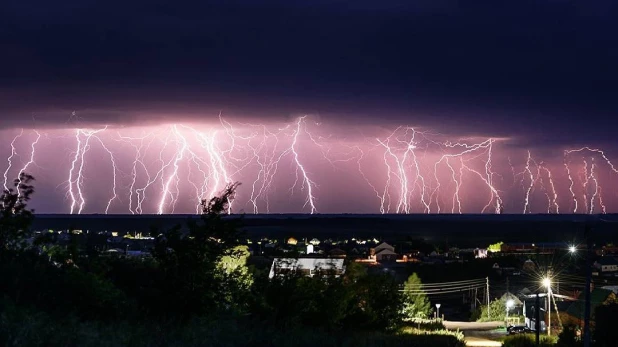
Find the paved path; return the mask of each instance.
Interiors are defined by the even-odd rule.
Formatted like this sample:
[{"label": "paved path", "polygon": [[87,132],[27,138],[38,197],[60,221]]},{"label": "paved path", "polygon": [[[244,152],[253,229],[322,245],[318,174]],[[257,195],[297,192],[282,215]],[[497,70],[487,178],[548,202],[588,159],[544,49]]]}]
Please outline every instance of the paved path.
[{"label": "paved path", "polygon": [[442,321],[445,327],[450,330],[458,330],[462,331],[471,330],[479,331],[486,330],[492,330],[504,325],[504,322],[500,321],[490,322],[471,322],[449,321]]},{"label": "paved path", "polygon": [[501,347],[502,343],[498,341],[495,341],[484,338],[478,337],[465,337],[466,345],[466,346],[475,347]]}]

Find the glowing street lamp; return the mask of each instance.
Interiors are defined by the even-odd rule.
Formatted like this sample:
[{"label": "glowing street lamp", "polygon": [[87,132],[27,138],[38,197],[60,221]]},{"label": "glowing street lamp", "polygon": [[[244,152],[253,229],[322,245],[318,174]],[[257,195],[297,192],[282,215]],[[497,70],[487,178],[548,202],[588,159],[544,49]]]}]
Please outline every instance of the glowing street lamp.
[{"label": "glowing street lamp", "polygon": [[512,299],[508,299],[506,303],[506,322],[508,325],[508,319],[509,311],[514,305],[514,301]]},{"label": "glowing street lamp", "polygon": [[548,337],[551,333],[551,280],[548,276],[543,279],[543,285],[548,288],[547,289],[547,302],[548,322],[548,327],[547,329]]},{"label": "glowing street lamp", "polygon": [[576,246],[572,245],[570,246],[569,247],[569,251],[571,254],[575,254],[577,250]]},{"label": "glowing street lamp", "polygon": [[549,290],[551,283],[551,282],[550,278],[546,277],[542,280],[542,282],[543,286],[547,287]]}]

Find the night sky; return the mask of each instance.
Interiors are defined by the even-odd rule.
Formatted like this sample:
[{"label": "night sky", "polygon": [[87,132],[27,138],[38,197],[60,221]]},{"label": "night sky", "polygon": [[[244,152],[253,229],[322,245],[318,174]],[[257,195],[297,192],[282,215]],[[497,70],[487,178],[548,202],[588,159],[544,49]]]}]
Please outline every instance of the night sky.
[{"label": "night sky", "polygon": [[[255,132],[246,123],[267,125],[271,130],[286,127],[279,152],[286,155],[258,212],[312,212],[306,204],[307,188],[313,184],[317,212],[379,212],[388,178],[392,176],[390,212],[436,212],[441,203],[440,212],[496,212],[498,204],[509,213],[523,213],[526,192],[535,202],[529,212],[558,212],[553,202],[560,203],[560,212],[603,212],[599,206],[607,205],[606,212],[618,212],[618,178],[607,159],[618,161],[618,145],[615,139],[618,103],[618,3],[610,0],[586,1],[547,0],[493,1],[418,0],[414,1],[276,0],[188,1],[181,3],[157,1],[2,1],[0,9],[0,171],[6,170],[10,181],[28,161],[36,131],[42,135],[34,165],[27,167],[40,181],[33,204],[43,212],[68,213],[71,200],[67,175],[77,151],[76,128],[99,129],[107,125],[85,157],[104,159],[108,148],[119,167],[110,169],[112,161],[88,159],[82,184],[89,203],[82,213],[104,212],[111,193],[108,180],[116,172],[118,199],[113,201],[109,212],[136,213],[129,200],[135,144],[121,141],[123,134],[143,134],[144,128],[161,129],[153,140],[160,149],[167,135],[175,141],[168,160],[178,154],[185,134],[174,133],[173,124],[188,124],[206,133],[216,128],[229,136],[217,139],[227,165],[240,157],[251,164],[227,178],[242,181],[239,199],[247,201],[252,183],[260,177],[259,160],[246,157],[248,149],[257,159]],[[146,201],[152,201],[142,213],[190,212],[197,197],[184,179],[196,171],[184,156],[180,175],[164,171]],[[422,168],[404,160],[407,144],[399,148],[391,164],[403,159],[404,172],[388,174],[381,145],[401,125],[432,133],[416,144]],[[469,167],[483,173],[475,178],[455,167],[457,177],[434,164],[445,154],[456,154],[446,143],[480,143],[488,138],[497,139],[490,152],[470,159]],[[585,146],[605,152],[585,151],[572,158],[576,186],[581,188],[572,200],[563,151]],[[463,182],[464,207],[456,210],[451,197],[458,182]],[[425,203],[436,188],[449,192],[429,209]],[[308,181],[289,192],[301,167],[307,171]],[[526,169],[527,150],[534,161],[531,192]],[[178,195],[161,198],[168,178]],[[231,142],[226,121],[244,137]],[[360,152],[368,154],[361,165],[368,181],[357,171]],[[496,176],[484,175],[490,154]],[[404,176],[412,182],[408,193],[399,189]],[[143,171],[155,172],[157,152]],[[301,136],[294,151],[289,151],[296,129]],[[238,211],[254,212],[254,205],[242,203]],[[398,130],[399,141],[408,141],[410,134]],[[550,190],[550,170],[558,187]],[[9,144],[18,134],[13,155]],[[165,208],[157,209],[159,198],[165,200]],[[213,151],[203,154],[209,164]],[[482,176],[497,189],[494,193]],[[191,146],[201,146],[195,137]],[[579,198],[580,211],[573,208]],[[418,183],[419,174],[427,182]]]}]

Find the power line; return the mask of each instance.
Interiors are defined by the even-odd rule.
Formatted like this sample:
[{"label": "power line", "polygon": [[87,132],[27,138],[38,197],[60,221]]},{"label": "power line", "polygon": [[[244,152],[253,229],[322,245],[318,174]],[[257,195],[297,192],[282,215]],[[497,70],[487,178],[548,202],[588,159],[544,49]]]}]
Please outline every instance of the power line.
[{"label": "power line", "polygon": [[402,289],[399,291],[411,292],[420,293],[424,293],[437,292],[453,290],[458,290],[462,291],[476,289],[480,287],[484,287],[486,285],[484,284],[479,284],[474,286],[458,287],[437,288],[429,290],[415,289]]},{"label": "power line", "polygon": [[464,285],[477,283],[485,283],[486,279],[481,279],[466,280],[458,281],[440,282],[426,283],[418,284],[414,284],[415,286],[432,287],[438,286],[459,285]]},{"label": "power line", "polygon": [[416,291],[404,290],[400,290],[400,292],[403,292],[415,294],[436,295],[452,293],[458,293],[468,291],[474,289],[480,289],[486,287],[484,286],[486,285],[482,284],[474,287],[458,288],[457,288],[441,290],[425,291]]}]

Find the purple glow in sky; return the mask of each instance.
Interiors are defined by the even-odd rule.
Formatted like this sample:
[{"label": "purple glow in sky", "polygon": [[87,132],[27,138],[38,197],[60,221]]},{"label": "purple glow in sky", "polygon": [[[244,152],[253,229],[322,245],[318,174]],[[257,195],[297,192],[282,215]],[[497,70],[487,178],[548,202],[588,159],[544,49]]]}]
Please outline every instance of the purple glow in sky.
[{"label": "purple glow in sky", "polygon": [[242,182],[230,212],[263,213],[601,213],[618,212],[618,170],[602,148],[588,147],[545,149],[525,148],[513,145],[513,139],[476,136],[461,138],[440,134],[439,130],[418,127],[332,124],[312,116],[302,116],[283,122],[256,123],[221,117],[207,124],[194,121],[136,126],[85,124],[74,118],[63,127],[47,128],[8,128],[1,131],[3,164],[0,168],[6,188],[23,171],[36,177],[36,195],[31,204],[40,213],[121,213],[144,214],[193,213],[199,211],[199,203],[221,191],[227,183]]},{"label": "purple glow in sky", "polygon": [[[195,212],[200,199],[210,197],[230,181],[242,182],[232,212],[377,213],[585,213],[618,212],[618,176],[610,160],[618,160],[615,126],[618,110],[618,2],[610,0],[578,1],[521,0],[512,2],[435,0],[401,1],[188,0],[181,4],[152,1],[29,1],[4,1],[0,17],[0,165],[7,186],[24,167],[38,179],[33,204],[40,213],[168,213]],[[74,109],[81,120],[65,121]]]}]

